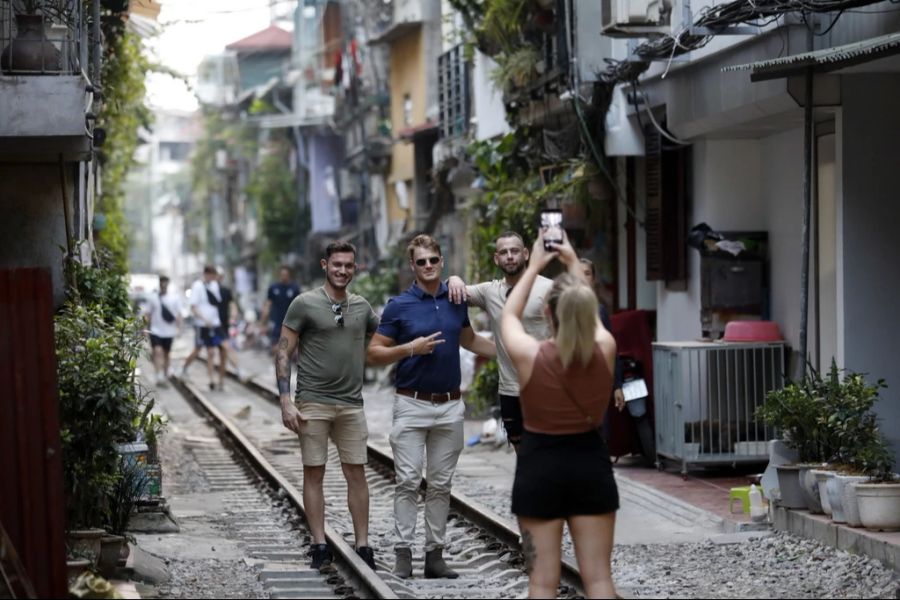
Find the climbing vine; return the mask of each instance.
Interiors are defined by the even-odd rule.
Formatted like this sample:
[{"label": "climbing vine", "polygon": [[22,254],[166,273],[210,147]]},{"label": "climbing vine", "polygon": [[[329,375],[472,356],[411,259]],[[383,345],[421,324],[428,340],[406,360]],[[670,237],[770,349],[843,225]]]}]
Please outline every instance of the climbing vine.
[{"label": "climbing vine", "polygon": [[568,201],[586,201],[588,179],[593,175],[590,169],[582,160],[565,161],[550,168],[558,174],[548,182],[537,167],[542,158],[534,155],[535,140],[529,128],[521,127],[498,140],[476,141],[469,146],[468,152],[483,181],[482,193],[471,202],[469,207],[470,215],[477,226],[472,228],[469,276],[472,281],[481,281],[495,276],[496,268],[493,262],[494,242],[499,234],[506,230],[517,231],[530,244],[536,238],[540,211],[543,207]]}]

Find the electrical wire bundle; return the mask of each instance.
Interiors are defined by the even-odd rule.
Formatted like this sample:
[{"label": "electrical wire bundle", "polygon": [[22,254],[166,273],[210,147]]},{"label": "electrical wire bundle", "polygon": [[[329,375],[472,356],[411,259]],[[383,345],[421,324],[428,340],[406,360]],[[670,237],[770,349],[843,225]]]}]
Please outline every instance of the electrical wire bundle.
[{"label": "electrical wire bundle", "polygon": [[[830,30],[845,11],[879,3],[883,0],[738,0],[705,8],[695,23],[685,24],[680,32],[644,42],[635,49],[633,58],[626,61],[607,60],[608,68],[601,76],[601,80],[609,84],[624,81],[633,81],[649,68],[651,61],[658,59],[668,59],[703,47],[711,41],[717,31],[722,31],[731,26],[744,25],[763,27],[790,13],[801,13],[804,17],[808,14],[838,13],[824,34]],[[692,33],[692,27],[705,27],[710,33]],[[900,0],[889,0],[894,4],[899,4]]]}]

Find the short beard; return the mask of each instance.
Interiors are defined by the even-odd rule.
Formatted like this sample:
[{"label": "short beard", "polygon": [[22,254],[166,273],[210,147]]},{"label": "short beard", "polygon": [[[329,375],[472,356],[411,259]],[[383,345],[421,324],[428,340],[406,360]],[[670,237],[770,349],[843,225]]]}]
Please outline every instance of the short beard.
[{"label": "short beard", "polygon": [[524,261],[513,267],[511,271],[510,268],[505,266],[501,266],[501,270],[508,276],[514,277],[519,274],[524,270],[526,266]]}]

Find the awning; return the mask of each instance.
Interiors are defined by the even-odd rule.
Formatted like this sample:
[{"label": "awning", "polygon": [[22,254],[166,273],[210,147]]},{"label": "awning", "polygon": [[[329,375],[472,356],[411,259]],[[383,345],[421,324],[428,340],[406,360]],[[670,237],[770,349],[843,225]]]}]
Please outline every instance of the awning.
[{"label": "awning", "polygon": [[375,35],[368,41],[368,45],[389,44],[417,30],[424,23],[421,21],[402,21],[393,23],[384,31]]},{"label": "awning", "polygon": [[398,140],[408,142],[413,141],[417,141],[422,138],[431,135],[437,135],[440,126],[436,123],[431,121],[426,121],[421,124],[409,127],[400,131],[398,135]]},{"label": "awning", "polygon": [[828,72],[894,55],[900,53],[900,32],[894,33],[840,46],[773,59],[726,67],[722,71],[751,70],[751,81],[757,81],[773,79],[803,74],[811,66],[815,72]]}]

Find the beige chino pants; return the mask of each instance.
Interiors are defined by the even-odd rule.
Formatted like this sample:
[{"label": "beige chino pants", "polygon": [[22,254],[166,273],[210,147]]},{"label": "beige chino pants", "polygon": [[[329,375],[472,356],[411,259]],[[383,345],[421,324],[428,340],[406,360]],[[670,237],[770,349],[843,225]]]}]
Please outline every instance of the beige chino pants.
[{"label": "beige chino pants", "polygon": [[395,394],[393,409],[393,425],[390,438],[395,463],[396,483],[394,506],[396,541],[395,548],[413,548],[415,541],[415,532],[418,508],[417,503],[424,465],[428,483],[425,502],[425,552],[444,547],[452,480],[464,442],[464,404],[460,399],[439,404]]}]

